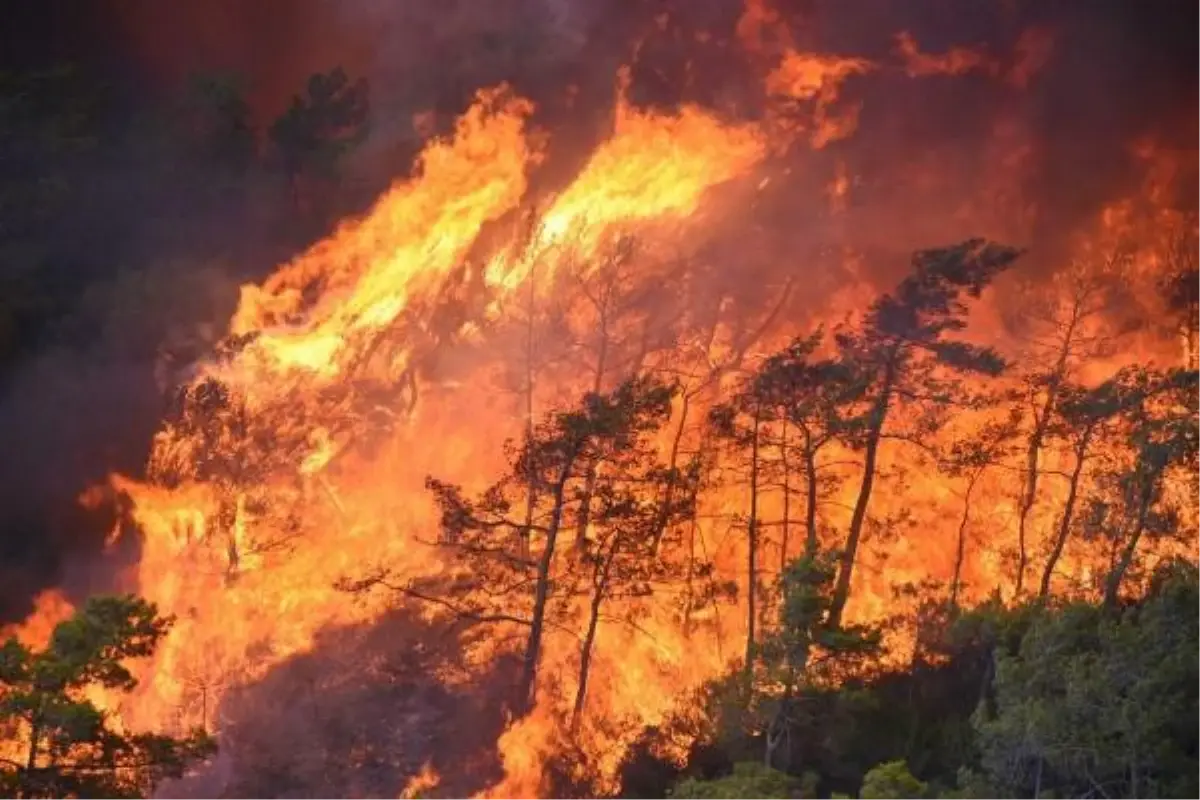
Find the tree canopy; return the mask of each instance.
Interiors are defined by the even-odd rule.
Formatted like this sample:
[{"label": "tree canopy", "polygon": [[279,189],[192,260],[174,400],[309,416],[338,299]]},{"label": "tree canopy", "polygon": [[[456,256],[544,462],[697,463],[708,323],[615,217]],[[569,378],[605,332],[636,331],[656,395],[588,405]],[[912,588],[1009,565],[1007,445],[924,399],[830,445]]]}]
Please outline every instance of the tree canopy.
[{"label": "tree canopy", "polygon": [[146,797],[162,779],[181,776],[188,766],[209,756],[215,749],[213,739],[200,729],[181,737],[150,733],[129,733],[116,723],[113,713],[100,708],[93,699],[97,690],[114,699],[137,686],[128,662],[151,655],[172,621],[159,615],[153,605],[133,596],[94,597],[70,619],[57,625],[46,648],[35,652],[11,637],[0,648],[0,727],[5,733],[5,755],[0,761],[0,792],[11,797]]}]

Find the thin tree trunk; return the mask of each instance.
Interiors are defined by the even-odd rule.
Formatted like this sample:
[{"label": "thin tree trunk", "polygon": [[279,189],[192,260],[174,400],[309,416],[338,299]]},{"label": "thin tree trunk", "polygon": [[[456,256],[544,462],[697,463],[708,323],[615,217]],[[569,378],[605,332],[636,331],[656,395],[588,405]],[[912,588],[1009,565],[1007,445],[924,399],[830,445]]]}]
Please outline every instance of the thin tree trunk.
[{"label": "thin tree trunk", "polygon": [[1035,420],[1035,426],[1029,438],[1023,487],[1018,514],[1018,561],[1016,573],[1015,596],[1019,598],[1023,591],[1025,574],[1029,563],[1028,548],[1028,519],[1036,499],[1036,495],[1040,474],[1040,454],[1054,401],[1054,390],[1052,386],[1047,388],[1047,395],[1040,414]]},{"label": "thin tree trunk", "polygon": [[[533,263],[528,280],[529,290],[529,305],[528,312],[525,361],[526,372],[525,377],[525,415],[526,441],[531,441],[533,437],[534,421],[534,342],[535,324],[534,309],[536,298],[535,294],[534,269],[536,262]],[[521,559],[528,559],[530,551],[529,543],[536,503],[536,488],[531,474],[526,489],[526,504],[525,523],[523,529],[517,532],[518,540],[518,552]]]},{"label": "thin tree trunk", "polygon": [[788,446],[787,442],[788,424],[786,418],[782,422],[781,438],[779,446],[782,470],[782,521],[779,571],[781,576],[786,569],[788,559],[790,531],[790,472],[788,460]]},{"label": "thin tree trunk", "polygon": [[1147,476],[1139,497],[1139,504],[1135,526],[1117,564],[1106,580],[1104,605],[1110,608],[1115,607],[1118,599],[1120,585],[1133,560],[1137,546],[1145,528],[1156,486],[1163,470],[1163,466],[1158,466]]},{"label": "thin tree trunk", "polygon": [[1030,435],[1027,453],[1026,469],[1018,516],[1018,561],[1014,596],[1019,598],[1023,592],[1025,573],[1029,564],[1028,543],[1028,519],[1035,501],[1040,474],[1040,453],[1058,398],[1059,388],[1066,373],[1070,351],[1081,312],[1080,300],[1078,296],[1072,308],[1070,320],[1064,333],[1057,359],[1046,388],[1046,395],[1039,415],[1035,413],[1035,426]]},{"label": "thin tree trunk", "polygon": [[872,412],[865,452],[862,481],[852,516],[845,546],[841,556],[839,568],[828,616],[829,627],[834,630],[839,626],[849,595],[853,570],[866,519],[866,515],[877,470],[878,450],[888,412],[895,379],[895,354],[889,358],[879,398]]},{"label": "thin tree trunk", "polygon": [[[593,498],[598,475],[599,461],[593,458],[588,464],[584,487],[581,499],[576,534],[576,544],[580,547],[584,546],[590,521],[590,506]],[[603,386],[603,378],[605,371],[609,341],[607,331],[607,323],[602,323],[602,336],[592,390],[592,394],[598,394]]]},{"label": "thin tree trunk", "polygon": [[816,556],[819,546],[817,524],[818,482],[816,462],[816,454],[811,439],[811,434],[806,431],[805,435],[804,454],[807,486],[806,529],[805,555],[811,558]]},{"label": "thin tree trunk", "polygon": [[545,620],[545,615],[549,594],[550,576],[557,536],[561,526],[565,500],[565,490],[575,459],[574,453],[567,460],[554,487],[552,515],[547,529],[545,547],[538,563],[534,605],[524,658],[519,698],[521,716],[532,710]]},{"label": "thin tree trunk", "polygon": [[963,508],[958,529],[956,555],[951,586],[950,604],[951,608],[957,608],[961,582],[961,576],[965,555],[966,536],[969,522],[971,495],[981,473],[977,472],[970,476],[964,496]]},{"label": "thin tree trunk", "polygon": [[1044,599],[1048,597],[1054,570],[1065,548],[1072,524],[1075,505],[1077,501],[1079,485],[1093,429],[1090,425],[1084,432],[1075,450],[1075,462],[1069,482],[1069,488],[1057,534],[1042,575],[1038,598]]},{"label": "thin tree trunk", "polygon": [[39,707],[36,718],[30,720],[29,748],[26,765],[26,771],[33,771],[37,766],[37,758],[41,743],[41,726],[39,718],[43,711]]},{"label": "thin tree trunk", "polygon": [[[794,688],[794,679],[790,674],[788,680],[783,697],[776,712],[773,716],[766,733],[766,746],[764,752],[764,765],[769,769],[777,769],[775,755],[781,744],[790,740],[789,714]],[[784,770],[788,765],[781,765]]]},{"label": "thin tree trunk", "polygon": [[683,392],[682,399],[679,424],[673,437],[668,462],[669,476],[664,491],[662,509],[653,529],[654,533],[653,550],[655,554],[665,534],[676,487],[674,472],[677,466],[682,437],[689,415],[691,396],[688,392]]},{"label": "thin tree trunk", "polygon": [[619,540],[614,540],[613,546],[601,565],[598,565],[593,584],[593,591],[589,608],[589,619],[584,639],[581,646],[580,666],[578,675],[576,692],[570,725],[572,731],[577,730],[582,717],[585,701],[591,661],[598,623],[600,609],[607,592],[611,566],[617,554]]},{"label": "thin tree trunk", "polygon": [[682,623],[684,637],[689,637],[691,633],[692,618],[695,602],[695,562],[697,523],[694,514],[689,527],[688,542],[688,558],[685,581],[685,600]]},{"label": "thin tree trunk", "polygon": [[[688,509],[689,507],[688,559],[686,577],[686,600],[683,615],[683,625],[685,637],[691,634],[692,617],[695,607],[696,553],[699,533],[699,528],[697,516],[697,501],[699,490],[699,482],[693,482],[690,486]],[[702,436],[699,446],[701,453],[706,447],[708,440]],[[718,626],[717,632],[718,640],[718,647],[720,648],[720,631]],[[657,555],[657,541],[651,555]],[[665,528],[665,523],[656,526],[656,530]]]},{"label": "thin tree trunk", "polygon": [[747,620],[747,633],[745,653],[745,674],[748,681],[752,672],[755,643],[757,579],[758,511],[759,455],[759,439],[761,415],[761,403],[755,407],[751,449],[750,498],[748,525],[748,565],[747,588],[748,593]]}]

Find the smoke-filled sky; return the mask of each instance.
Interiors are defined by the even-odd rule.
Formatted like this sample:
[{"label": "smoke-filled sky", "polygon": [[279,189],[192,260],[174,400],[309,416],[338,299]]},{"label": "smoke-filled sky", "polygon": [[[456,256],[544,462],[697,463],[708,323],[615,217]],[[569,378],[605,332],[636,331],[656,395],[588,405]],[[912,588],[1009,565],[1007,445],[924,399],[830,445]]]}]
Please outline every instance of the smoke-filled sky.
[{"label": "smoke-filled sky", "polygon": [[[1123,193],[1140,179],[1131,144],[1149,137],[1158,148],[1182,154],[1178,204],[1194,205],[1197,128],[1197,6],[1178,0],[999,0],[990,4],[939,0],[791,0],[776,4],[787,13],[799,48],[869,58],[887,67],[845,91],[863,106],[856,136],[831,147],[811,166],[815,198],[842,159],[852,165],[850,180],[869,200],[845,218],[864,232],[864,246],[888,240],[899,250],[948,235],[1007,234],[1050,253],[1063,238],[1058,234]],[[28,69],[70,61],[104,80],[130,111],[171,101],[191,74],[220,71],[243,74],[256,123],[267,125],[313,72],[339,66],[371,83],[372,133],[353,168],[372,192],[405,171],[416,145],[412,114],[433,107],[445,126],[479,87],[506,80],[541,104],[544,123],[568,143],[601,136],[616,69],[639,51],[633,97],[670,106],[682,99],[737,107],[739,71],[722,50],[743,10],[739,0],[172,0],[25,0],[8,4],[0,36],[0,68]],[[36,585],[62,580],[63,554],[104,536],[66,510],[87,483],[142,459],[161,408],[146,363],[99,363],[90,352],[37,354],[0,382],[0,445],[9,455],[3,473],[2,574],[22,577],[0,601],[0,615],[16,613]],[[120,239],[141,257],[165,263],[188,257],[187,244],[163,244],[157,231],[172,214],[193,224],[204,215],[167,187],[138,201],[158,214],[152,220],[114,193],[55,231],[64,240]],[[1003,66],[954,79],[907,80],[894,37],[903,30],[928,54],[969,46]],[[1028,82],[1005,80],[1019,60],[1022,34],[1040,30],[1051,45]],[[228,250],[244,248],[255,227],[215,217],[206,239],[229,237]],[[121,170],[142,168],[137,154],[122,167],[107,165],[99,192],[125,190]],[[826,235],[819,217],[789,226],[818,241]],[[993,230],[953,230],[950,222],[969,205],[971,222]],[[917,203],[911,193],[926,172],[938,175]],[[809,207],[787,200],[778,211],[794,219]],[[270,263],[239,264],[243,273],[262,274]],[[1001,161],[1015,152],[1023,153],[1017,170]]]},{"label": "smoke-filled sky", "polygon": [[[738,19],[742,4],[736,0],[697,0],[691,3],[642,0],[504,0],[480,4],[468,0],[391,2],[375,0],[263,0],[251,4],[234,0],[93,0],[88,4],[65,0],[25,0],[12,4],[4,32],[4,61],[20,64],[78,60],[106,73],[130,90],[172,91],[190,72],[231,69],[249,76],[256,108],[265,115],[279,110],[308,74],[335,64],[375,80],[381,93],[406,94],[405,82],[425,82],[435,75],[451,82],[474,71],[490,50],[516,48],[543,60],[560,54],[629,50],[657,11],[669,8],[684,25],[718,31]],[[1047,92],[1063,102],[1059,110],[1101,113],[1094,121],[1111,125],[1173,107],[1184,116],[1195,103],[1197,8],[1175,0],[1002,0],[968,5],[950,0],[834,2],[830,0],[789,0],[778,5],[807,21],[798,36],[813,48],[878,56],[899,30],[911,31],[926,50],[938,51],[953,45],[990,44],[1000,50],[1028,26],[1041,25],[1060,32],[1051,69],[1060,79]]]},{"label": "smoke-filled sky", "polygon": [[[232,0],[94,0],[90,3],[24,2],[21,23],[7,26],[5,51],[18,62],[77,60],[103,72],[131,102],[176,94],[190,74],[219,71],[242,74],[257,120],[263,125],[282,110],[311,73],[337,65],[370,81],[375,130],[366,169],[373,184],[384,185],[412,156],[411,114],[432,106],[452,118],[479,86],[510,80],[524,93],[554,108],[573,84],[596,106],[611,93],[612,71],[641,46],[644,83],[663,100],[718,97],[735,79],[724,58],[704,70],[713,53],[689,38],[701,30],[729,39],[743,6],[739,0],[537,0],[380,2],[376,0],[271,0],[249,3]],[[1037,146],[1031,171],[1039,199],[1062,210],[1092,206],[1114,190],[1103,182],[1122,182],[1130,143],[1151,132],[1161,144],[1194,150],[1196,141],[1197,8],[1176,0],[1014,0],[966,4],[952,0],[789,0],[776,4],[789,15],[799,45],[812,51],[864,56],[895,67],[895,34],[906,30],[923,52],[941,53],[955,46],[975,48],[1002,62],[1015,57],[1022,34],[1032,29],[1048,33],[1048,57],[1024,91],[1013,91],[980,75],[957,81],[895,82],[886,70],[852,91],[865,102],[856,160],[865,174],[879,162],[914,161],[943,151],[970,173],[987,153],[986,140],[1000,118]],[[654,25],[655,14],[666,8],[673,14],[665,29]],[[700,70],[690,89],[679,85],[685,69]]]}]

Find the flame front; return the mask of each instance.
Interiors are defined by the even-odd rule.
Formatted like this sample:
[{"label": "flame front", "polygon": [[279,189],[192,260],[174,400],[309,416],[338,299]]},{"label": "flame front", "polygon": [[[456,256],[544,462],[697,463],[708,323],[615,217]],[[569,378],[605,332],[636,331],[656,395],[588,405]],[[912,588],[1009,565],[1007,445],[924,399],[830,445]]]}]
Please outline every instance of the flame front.
[{"label": "flame front", "polygon": [[[352,221],[258,286],[246,286],[231,326],[232,353],[201,365],[182,395],[183,412],[156,436],[147,484],[115,475],[114,489],[132,500],[132,515],[145,539],[136,578],[138,589],[179,619],[146,673],[146,684],[120,711],[127,724],[148,726],[201,724],[221,731],[220,698],[228,688],[254,681],[284,659],[309,648],[322,628],[367,620],[387,609],[386,597],[350,602],[334,583],[379,565],[401,576],[430,577],[450,567],[430,544],[437,522],[422,483],[428,473],[477,484],[502,467],[502,439],[521,430],[517,405],[498,393],[494,364],[472,363],[471,342],[481,321],[500,342],[512,321],[507,307],[536,279],[544,295],[573,280],[585,281],[616,236],[636,233],[653,245],[679,245],[704,222],[701,204],[710,189],[750,173],[766,154],[766,137],[757,127],[725,124],[698,107],[660,116],[619,104],[613,132],[570,185],[546,203],[532,235],[477,253],[479,231],[518,211],[526,190],[526,173],[540,158],[525,124],[532,106],[502,89],[481,93],[450,138],[429,144],[412,179],[391,189],[362,220]],[[604,648],[625,654],[620,663],[600,658],[592,696],[607,712],[651,722],[669,710],[678,690],[720,670],[721,657],[683,659],[684,638],[665,624],[652,641],[618,627],[605,632]],[[536,792],[538,766],[553,741],[553,699],[544,709],[515,726],[501,741],[510,778],[498,791]],[[457,292],[484,316],[447,328],[438,298]],[[550,647],[543,670],[566,679],[577,653],[568,640]],[[424,376],[418,366],[433,356],[457,363],[441,381]],[[568,396],[576,389],[560,374],[547,395]],[[483,278],[482,297],[469,296],[472,269]],[[581,310],[570,324],[584,330],[591,321]],[[615,775],[616,756],[604,768]]]}]

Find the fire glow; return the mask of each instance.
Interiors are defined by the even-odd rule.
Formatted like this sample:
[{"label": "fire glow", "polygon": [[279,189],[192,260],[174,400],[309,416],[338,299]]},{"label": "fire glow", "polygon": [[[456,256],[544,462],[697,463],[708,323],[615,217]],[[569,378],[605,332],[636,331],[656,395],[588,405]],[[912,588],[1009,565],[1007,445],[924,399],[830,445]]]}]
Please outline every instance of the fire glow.
[{"label": "fire glow", "polygon": [[[280,268],[261,285],[245,285],[222,351],[196,367],[175,414],[159,429],[144,480],[114,474],[110,483],[142,538],[141,556],[127,583],[178,620],[152,662],[141,665],[139,690],[111,710],[129,727],[180,730],[197,724],[223,735],[223,696],[312,647],[321,631],[370,623],[395,607],[398,598],[385,590],[348,595],[342,584],[377,572],[402,585],[461,578],[462,567],[437,540],[438,514],[425,485],[427,475],[480,490],[505,470],[504,439],[521,436],[528,421],[596,389],[610,389],[635,369],[671,375],[683,385],[660,451],[699,449],[705,409],[723,397],[735,377],[797,335],[860,313],[882,286],[848,280],[817,314],[796,315],[787,303],[806,292],[804,266],[788,265],[754,291],[714,290],[707,277],[737,203],[788,177],[770,170],[776,153],[822,149],[855,134],[860,108],[842,89],[887,67],[918,80],[976,72],[1020,87],[1047,57],[1049,39],[1034,31],[1012,57],[958,48],[941,55],[925,53],[907,32],[896,35],[897,67],[848,56],[800,52],[786,35],[776,54],[761,39],[762,28],[779,25],[763,3],[749,3],[739,31],[767,62],[763,87],[771,108],[756,122],[731,121],[697,105],[659,113],[633,107],[618,75],[613,128],[565,189],[531,198],[529,175],[543,159],[545,136],[530,123],[534,105],[505,86],[481,90],[449,136],[428,142],[409,179],[398,182],[368,211]],[[613,789],[623,750],[644,726],[660,723],[688,691],[734,664],[745,632],[745,596],[682,621],[677,606],[654,596],[616,601],[599,627],[584,719],[573,735],[595,753],[598,788]],[[870,513],[881,520],[914,517],[904,533],[867,542],[854,578],[850,617],[875,621],[899,610],[893,588],[930,579],[947,581],[955,567],[956,507],[964,487],[937,475],[903,442],[889,442],[882,454],[898,492],[877,492]],[[567,629],[547,633],[533,712],[511,722],[497,743],[505,774],[488,796],[534,796],[545,791],[543,772],[564,737],[586,611],[581,600],[566,613]],[[1156,219],[1169,212],[1154,200],[1155,175],[1171,169],[1172,156],[1142,142],[1148,184],[1137,199],[1107,210],[1076,248],[1085,273],[1124,237],[1145,244],[1124,265],[1136,286],[1148,286],[1156,243],[1138,239],[1146,197]],[[710,554],[722,580],[744,580],[745,545],[731,531],[746,502],[740,486],[707,493],[692,544]],[[972,535],[961,568],[969,599],[1011,590],[1010,541]],[[972,490],[978,530],[1010,530],[1017,506],[1009,475],[988,472]],[[971,338],[1015,348],[990,293],[973,310]],[[511,649],[510,631],[499,625],[466,653],[470,668],[483,673]],[[1161,342],[1145,340],[1133,351],[1089,362],[1090,380],[1104,379],[1125,361],[1174,356]],[[1092,581],[1100,556],[1079,545],[1062,556],[1062,590]],[[842,162],[822,201],[837,218],[855,192],[851,174]],[[46,595],[26,629],[34,639],[64,614],[61,595]],[[848,480],[825,512],[828,531],[844,530],[855,484]],[[1052,502],[1032,509],[1033,551],[1042,552],[1053,527]],[[783,497],[768,493],[760,512],[765,520],[783,518]],[[402,792],[436,786],[436,772],[425,767]],[[763,571],[771,575],[799,546],[780,553],[778,542]],[[1067,470],[1067,453],[1049,452],[1049,469]],[[984,422],[965,414],[944,437]],[[416,604],[431,619],[446,616],[441,606]],[[842,266],[851,275],[859,255],[847,248]]]}]

